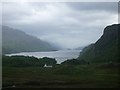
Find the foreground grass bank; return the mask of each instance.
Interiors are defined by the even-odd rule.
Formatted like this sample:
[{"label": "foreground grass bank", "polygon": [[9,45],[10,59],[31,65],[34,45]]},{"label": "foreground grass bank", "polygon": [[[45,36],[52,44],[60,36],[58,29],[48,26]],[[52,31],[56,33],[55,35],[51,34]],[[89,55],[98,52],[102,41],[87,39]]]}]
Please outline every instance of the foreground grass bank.
[{"label": "foreground grass bank", "polygon": [[119,79],[119,64],[117,63],[110,64],[102,63],[101,64],[97,64],[81,65],[57,65],[51,68],[37,67],[3,67],[3,88],[40,88],[118,88],[120,84]]}]

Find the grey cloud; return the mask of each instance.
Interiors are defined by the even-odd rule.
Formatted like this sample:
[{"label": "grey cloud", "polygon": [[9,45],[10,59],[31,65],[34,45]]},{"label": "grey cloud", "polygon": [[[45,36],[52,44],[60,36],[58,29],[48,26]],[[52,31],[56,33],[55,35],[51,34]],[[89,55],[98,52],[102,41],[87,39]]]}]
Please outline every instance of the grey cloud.
[{"label": "grey cloud", "polygon": [[26,9],[26,8],[23,7],[18,4],[20,3],[9,2],[5,2],[3,3],[2,4],[2,17],[3,23],[16,23],[16,21],[22,19],[23,17],[28,15],[32,13],[28,11],[28,13]]},{"label": "grey cloud", "polygon": [[115,13],[118,12],[118,2],[86,2],[88,3],[84,2],[79,2],[75,3],[77,2],[71,2],[73,3],[70,2],[65,4],[69,5],[68,6],[74,9],[79,10],[87,10],[87,11],[91,10],[89,11],[94,10],[92,11],[96,10],[95,11],[97,10],[99,12],[104,11],[111,12]]},{"label": "grey cloud", "polygon": [[95,2],[95,3],[87,2],[85,3],[81,2],[73,3],[67,2],[69,3],[24,3],[20,5],[18,4],[20,3],[8,3],[8,6],[6,3],[3,9],[3,24],[22,30],[25,32],[38,37],[39,38],[43,40],[58,44],[64,47],[65,48],[75,48],[80,46],[84,46],[95,42],[102,34],[104,27],[108,25],[113,23],[117,23],[116,3],[99,3]]}]

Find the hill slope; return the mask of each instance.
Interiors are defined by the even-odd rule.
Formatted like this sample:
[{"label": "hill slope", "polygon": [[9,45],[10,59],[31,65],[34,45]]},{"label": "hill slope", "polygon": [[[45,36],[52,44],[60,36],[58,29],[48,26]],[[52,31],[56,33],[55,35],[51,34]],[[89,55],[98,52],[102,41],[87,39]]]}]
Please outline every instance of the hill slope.
[{"label": "hill slope", "polygon": [[119,34],[120,30],[119,31],[120,27],[120,24],[113,24],[115,25],[108,26],[104,29],[104,33],[103,34],[100,38],[96,43],[92,44],[85,48],[83,50],[78,58],[78,60],[85,60],[91,62],[107,62],[109,61],[118,62],[119,58],[120,60],[118,53],[118,49],[120,38],[118,34]]},{"label": "hill slope", "polygon": [[16,30],[7,26],[2,26],[2,50],[3,54],[8,53],[24,52],[35,51],[45,51],[56,50],[59,49],[55,47],[46,42],[43,41],[35,37],[29,35],[22,31]]}]

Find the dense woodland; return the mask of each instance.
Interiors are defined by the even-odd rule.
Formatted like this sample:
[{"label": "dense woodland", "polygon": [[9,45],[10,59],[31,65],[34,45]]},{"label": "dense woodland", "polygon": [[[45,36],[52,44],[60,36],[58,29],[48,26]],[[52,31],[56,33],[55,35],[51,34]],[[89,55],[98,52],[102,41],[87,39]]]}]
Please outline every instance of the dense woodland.
[{"label": "dense woodland", "polygon": [[3,56],[3,62],[2,63],[3,67],[43,67],[46,63],[46,65],[50,65],[54,66],[57,62],[54,58],[47,58],[49,57],[39,58],[39,59],[34,57],[24,56]]}]

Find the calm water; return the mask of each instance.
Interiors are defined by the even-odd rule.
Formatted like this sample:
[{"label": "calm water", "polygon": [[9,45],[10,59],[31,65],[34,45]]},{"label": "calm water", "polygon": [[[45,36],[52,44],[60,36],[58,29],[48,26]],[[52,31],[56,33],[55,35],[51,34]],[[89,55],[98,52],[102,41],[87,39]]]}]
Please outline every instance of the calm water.
[{"label": "calm water", "polygon": [[70,59],[77,58],[79,55],[81,51],[82,50],[58,50],[60,51],[56,51],[42,52],[24,52],[12,54],[5,54],[9,56],[20,55],[29,56],[33,56],[39,58],[46,57],[55,58],[58,64],[59,63],[60,63],[68,59]]}]

